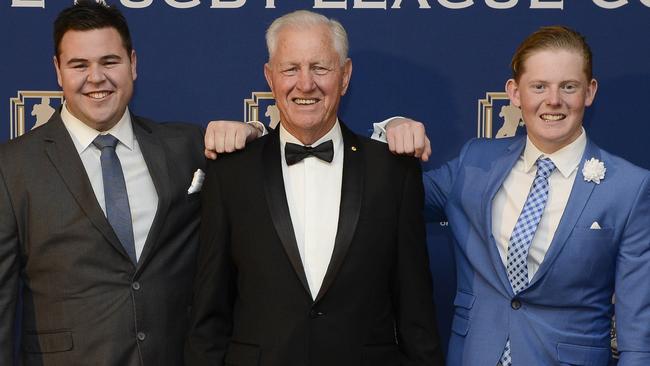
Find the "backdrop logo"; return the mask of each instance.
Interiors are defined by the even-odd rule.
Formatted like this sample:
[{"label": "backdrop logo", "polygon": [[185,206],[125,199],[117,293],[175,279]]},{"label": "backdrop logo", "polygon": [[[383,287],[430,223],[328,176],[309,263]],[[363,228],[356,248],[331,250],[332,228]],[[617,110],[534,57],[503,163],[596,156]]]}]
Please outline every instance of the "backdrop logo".
[{"label": "backdrop logo", "polygon": [[23,134],[27,131],[35,128],[47,122],[54,112],[63,103],[63,93],[60,91],[17,91],[17,97],[10,98],[10,131],[9,138],[13,139]]},{"label": "backdrop logo", "polygon": [[[244,100],[244,121],[248,122],[251,121],[259,121],[274,130],[280,120],[280,114],[275,102],[272,92],[253,92],[251,98]],[[264,114],[260,117],[260,110]]]},{"label": "backdrop logo", "polygon": [[[524,133],[524,125],[520,108],[511,104],[507,95],[505,92],[487,92],[485,99],[478,99],[478,117],[477,136],[488,138],[501,138],[510,137]],[[494,134],[495,127],[499,129]]]}]

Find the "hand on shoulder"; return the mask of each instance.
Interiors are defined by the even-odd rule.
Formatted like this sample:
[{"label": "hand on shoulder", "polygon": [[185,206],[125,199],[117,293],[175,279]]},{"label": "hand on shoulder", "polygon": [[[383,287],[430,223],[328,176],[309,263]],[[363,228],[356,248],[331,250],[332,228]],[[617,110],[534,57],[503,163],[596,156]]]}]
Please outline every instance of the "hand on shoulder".
[{"label": "hand on shoulder", "polygon": [[214,121],[210,121],[207,127],[204,139],[205,147],[204,153],[207,158],[213,160],[217,158],[218,154],[229,153],[243,149],[247,143],[256,139],[264,134],[263,127],[258,129],[257,124],[261,125],[261,123],[246,123],[238,121],[218,120]]},{"label": "hand on shoulder", "polygon": [[419,158],[423,161],[427,161],[431,154],[431,147],[430,142],[426,134],[425,127],[423,123],[408,118],[396,117],[389,121],[386,127],[386,134],[388,146],[390,151],[396,154],[413,156]]}]

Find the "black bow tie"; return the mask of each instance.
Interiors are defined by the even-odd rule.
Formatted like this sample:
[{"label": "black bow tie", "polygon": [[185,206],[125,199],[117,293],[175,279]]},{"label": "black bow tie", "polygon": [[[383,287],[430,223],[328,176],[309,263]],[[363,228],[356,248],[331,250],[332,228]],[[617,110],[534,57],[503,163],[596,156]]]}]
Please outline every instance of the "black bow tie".
[{"label": "black bow tie", "polygon": [[329,163],[333,160],[334,153],[332,140],[328,140],[314,147],[307,146],[291,143],[285,143],[285,158],[288,166],[290,166],[299,162],[309,156],[314,156]]}]

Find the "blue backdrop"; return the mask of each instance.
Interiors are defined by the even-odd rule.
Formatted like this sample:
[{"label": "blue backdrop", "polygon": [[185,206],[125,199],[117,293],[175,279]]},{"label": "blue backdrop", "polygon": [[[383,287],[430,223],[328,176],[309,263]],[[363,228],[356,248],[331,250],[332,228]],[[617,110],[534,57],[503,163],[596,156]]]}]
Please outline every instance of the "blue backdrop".
[{"label": "blue backdrop", "polygon": [[[138,59],[138,78],[131,108],[135,113],[162,121],[179,120],[205,125],[209,119],[246,119],[256,115],[267,123],[266,108],[272,102],[264,92],[268,91],[262,70],[266,57],[264,31],[274,18],[295,9],[311,9],[340,20],[348,30],[354,67],[350,89],[343,101],[340,117],[358,133],[369,134],[370,123],[395,114],[406,115],[426,123],[433,146],[433,157],[426,167],[435,167],[455,156],[463,142],[478,135],[493,136],[509,119],[498,114],[507,104],[502,94],[509,72],[510,58],[521,39],[542,25],[563,24],[577,29],[587,37],[594,54],[594,73],[600,84],[595,103],[587,112],[585,123],[588,135],[604,148],[646,168],[650,168],[650,154],[647,147],[650,130],[645,110],[650,102],[650,0],[314,0],[310,1],[286,0],[112,0],[123,10],[130,24]],[[52,22],[59,11],[72,4],[73,0],[5,0],[0,6],[0,44],[4,45],[0,65],[0,130],[0,142],[28,130],[61,103],[52,62],[53,48],[51,37]],[[446,235],[446,222],[429,225],[429,246],[442,335],[448,337],[455,284],[452,254]]]}]

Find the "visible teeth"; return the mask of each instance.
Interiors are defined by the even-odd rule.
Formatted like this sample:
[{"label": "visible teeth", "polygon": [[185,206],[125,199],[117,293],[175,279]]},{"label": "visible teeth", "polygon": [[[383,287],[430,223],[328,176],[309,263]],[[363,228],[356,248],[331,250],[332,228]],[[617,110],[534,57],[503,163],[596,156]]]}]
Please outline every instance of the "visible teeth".
[{"label": "visible teeth", "polygon": [[309,105],[314,104],[318,101],[315,99],[309,99],[295,98],[294,101],[296,104],[305,105]]},{"label": "visible teeth", "polygon": [[541,118],[545,120],[556,121],[557,121],[562,119],[566,117],[562,114],[545,114],[541,115]]},{"label": "visible teeth", "polygon": [[101,91],[103,92],[93,92],[87,93],[87,96],[94,99],[101,99],[109,95],[109,92],[105,91]]}]

